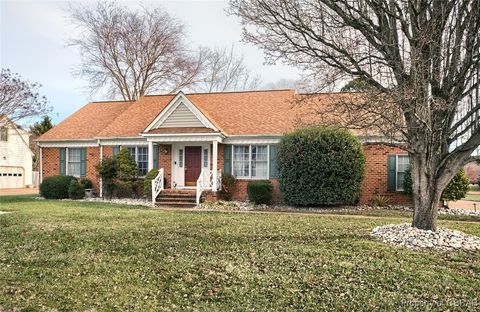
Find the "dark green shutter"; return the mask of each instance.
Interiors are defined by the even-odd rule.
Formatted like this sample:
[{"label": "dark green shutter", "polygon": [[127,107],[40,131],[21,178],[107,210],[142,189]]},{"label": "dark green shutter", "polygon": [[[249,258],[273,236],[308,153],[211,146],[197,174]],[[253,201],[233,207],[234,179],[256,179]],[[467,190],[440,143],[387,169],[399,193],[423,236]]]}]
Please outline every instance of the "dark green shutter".
[{"label": "dark green shutter", "polygon": [[223,145],[224,149],[224,173],[227,174],[232,174],[232,167],[231,169],[232,161],[232,145]]},{"label": "dark green shutter", "polygon": [[66,148],[60,148],[59,151],[59,173],[62,177],[63,176],[65,175],[66,165]]},{"label": "dark green shutter", "polygon": [[158,168],[158,145],[153,145],[153,168]]},{"label": "dark green shutter", "polygon": [[86,148],[81,148],[81,154],[80,171],[80,176],[86,176]]},{"label": "dark green shutter", "polygon": [[112,149],[112,158],[116,156],[119,152],[120,150],[120,146],[113,146]]},{"label": "dark green shutter", "polygon": [[277,165],[277,145],[270,145],[269,148],[269,178],[278,178]]},{"label": "dark green shutter", "polygon": [[387,190],[390,191],[396,191],[396,155],[388,155],[388,167]]}]

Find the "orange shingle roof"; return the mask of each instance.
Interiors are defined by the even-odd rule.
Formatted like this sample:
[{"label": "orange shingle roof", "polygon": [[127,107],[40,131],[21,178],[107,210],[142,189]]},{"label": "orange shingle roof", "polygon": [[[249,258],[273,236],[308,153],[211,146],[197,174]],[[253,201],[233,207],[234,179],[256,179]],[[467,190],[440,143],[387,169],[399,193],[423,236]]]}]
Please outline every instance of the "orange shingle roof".
[{"label": "orange shingle roof", "polygon": [[[212,93],[194,93],[185,95],[219,130],[228,135],[279,135],[292,130],[303,121],[309,124],[324,117],[314,114],[318,106],[329,105],[332,98],[346,95],[336,94],[319,94],[315,96],[315,101],[305,104],[298,104],[297,100],[303,96],[292,90],[271,90],[267,91],[222,92]],[[134,102],[112,102],[90,103],[39,138],[39,141],[46,140],[55,140],[134,137],[138,137],[152,121],[156,118],[175,96],[173,93],[166,95],[158,95],[144,96]],[[171,130],[154,130],[149,133],[166,133]]]},{"label": "orange shingle roof", "polygon": [[57,140],[86,139],[91,139],[97,136],[102,130],[113,122],[119,115],[130,107],[135,102],[127,101],[113,101],[109,102],[93,102],[86,105],[41,136],[37,139],[38,141]]}]

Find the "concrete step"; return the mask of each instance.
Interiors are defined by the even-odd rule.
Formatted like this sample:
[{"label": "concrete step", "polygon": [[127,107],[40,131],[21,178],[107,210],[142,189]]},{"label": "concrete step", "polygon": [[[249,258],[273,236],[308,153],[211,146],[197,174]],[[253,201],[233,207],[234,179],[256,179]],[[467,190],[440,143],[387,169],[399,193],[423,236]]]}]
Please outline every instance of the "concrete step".
[{"label": "concrete step", "polygon": [[155,204],[156,207],[169,207],[174,208],[172,207],[183,208],[192,208],[196,205],[195,201],[191,202],[187,202],[169,201],[157,201]]}]

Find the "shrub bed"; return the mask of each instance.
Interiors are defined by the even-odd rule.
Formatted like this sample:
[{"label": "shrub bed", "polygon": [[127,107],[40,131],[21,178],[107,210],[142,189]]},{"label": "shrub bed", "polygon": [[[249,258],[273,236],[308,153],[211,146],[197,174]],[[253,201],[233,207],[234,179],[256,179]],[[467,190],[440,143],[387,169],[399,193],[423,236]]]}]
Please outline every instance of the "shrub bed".
[{"label": "shrub bed", "polygon": [[257,205],[262,204],[269,204],[272,200],[273,186],[270,180],[261,180],[259,181],[249,181],[247,185],[247,191],[249,200]]},{"label": "shrub bed", "polygon": [[85,189],[84,184],[83,184],[75,179],[76,180],[71,180],[68,190],[68,194],[70,199],[83,199],[85,196]]},{"label": "shrub bed", "polygon": [[76,178],[72,176],[52,176],[48,177],[45,177],[42,182],[40,186],[40,194],[47,199],[62,199],[69,198],[69,189],[71,181],[75,181],[76,183]]},{"label": "shrub bed", "polygon": [[365,158],[362,144],[356,137],[346,130],[330,127],[316,126],[297,130],[284,136],[279,146],[277,156],[280,187],[286,202],[293,205],[309,206],[316,205],[348,205],[357,204],[360,197],[365,165]]}]

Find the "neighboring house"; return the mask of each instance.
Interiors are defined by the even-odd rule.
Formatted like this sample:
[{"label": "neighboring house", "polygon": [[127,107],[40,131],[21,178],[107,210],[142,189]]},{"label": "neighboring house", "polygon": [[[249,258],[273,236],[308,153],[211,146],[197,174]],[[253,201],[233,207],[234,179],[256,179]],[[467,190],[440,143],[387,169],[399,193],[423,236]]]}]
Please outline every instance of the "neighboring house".
[{"label": "neighboring house", "polygon": [[[224,173],[232,173],[238,180],[233,194],[235,199],[246,199],[246,186],[248,181],[256,179],[269,179],[273,181],[275,200],[281,200],[277,177],[276,160],[277,146],[283,135],[306,121],[315,122],[314,108],[292,103],[301,95],[292,90],[277,90],[273,91],[257,91],[185,94],[181,92],[176,94],[144,96],[136,101],[117,101],[89,103],[39,138],[42,177],[57,175],[71,175],[90,178],[98,190],[102,186],[95,168],[102,158],[115,156],[121,147],[128,147],[144,176],[150,168],[163,168],[165,187],[169,189],[193,189],[197,186],[210,190],[206,195],[216,198],[216,190],[220,188],[220,176]],[[370,202],[375,194],[387,196],[395,203],[404,202],[408,200],[402,193],[404,171],[408,166],[408,158],[405,151],[397,147],[379,143],[384,139],[379,136],[368,136],[357,133],[363,142],[366,156],[366,174],[361,199],[362,203]],[[327,103],[337,96],[346,96],[341,93],[317,94],[318,103]]]},{"label": "neighboring house", "polygon": [[14,123],[4,117],[2,117],[0,121],[0,188],[16,188],[31,187],[33,183],[32,178],[32,161],[33,154],[29,147],[29,138],[30,134]]}]

